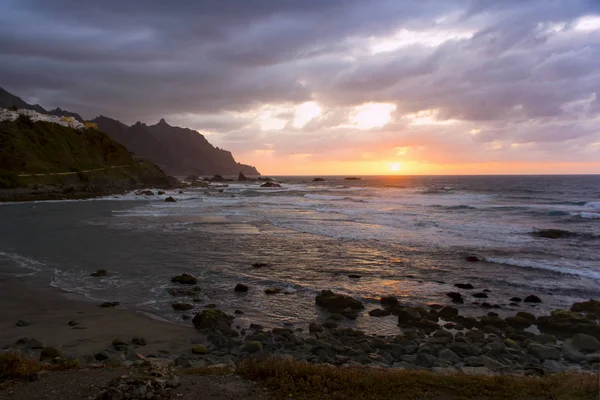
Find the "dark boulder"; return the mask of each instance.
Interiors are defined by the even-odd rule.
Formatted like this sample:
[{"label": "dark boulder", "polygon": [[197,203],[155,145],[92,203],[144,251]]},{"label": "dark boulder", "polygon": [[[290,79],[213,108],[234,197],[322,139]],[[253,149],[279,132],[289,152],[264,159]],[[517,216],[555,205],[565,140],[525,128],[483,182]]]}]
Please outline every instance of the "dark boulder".
[{"label": "dark boulder", "polygon": [[504,328],[508,327],[508,323],[504,320],[503,319],[496,316],[495,317],[485,316],[480,318],[480,326],[484,327],[485,326],[491,326],[499,328]]},{"label": "dark boulder", "polygon": [[522,301],[522,299],[518,297],[513,297],[509,300],[512,302],[516,302],[517,303]]},{"label": "dark boulder", "polygon": [[381,305],[388,308],[390,307],[394,307],[399,305],[399,303],[398,299],[394,296],[383,296],[380,300]]},{"label": "dark boulder", "polygon": [[408,322],[412,322],[420,320],[423,318],[423,315],[418,308],[408,307],[403,307],[403,308],[396,310],[395,314],[398,318],[398,323],[401,324]]},{"label": "dark boulder", "polygon": [[542,229],[531,233],[536,237],[553,239],[568,238],[578,236],[578,234],[573,232],[557,229]]},{"label": "dark boulder", "polygon": [[260,186],[260,187],[271,188],[280,188],[281,186],[280,184],[273,182],[265,182],[265,183]]},{"label": "dark boulder", "polygon": [[530,313],[526,312],[519,312],[515,315],[518,317],[524,318],[529,320],[532,321],[536,321],[536,316]]},{"label": "dark boulder", "polygon": [[40,357],[40,361],[47,361],[62,357],[62,353],[57,348],[53,347],[45,347],[41,352]]},{"label": "dark boulder", "polygon": [[459,304],[465,303],[464,302],[464,301],[461,294],[457,292],[449,292],[445,294],[452,299],[452,302]]},{"label": "dark boulder", "polygon": [[571,337],[575,334],[581,333],[589,335],[594,337],[600,340],[600,324],[575,313],[569,312],[564,312],[565,311],[549,316],[541,316],[536,319],[536,324],[541,332],[556,335],[563,338]]},{"label": "dark boulder", "polygon": [[247,292],[248,290],[248,286],[244,284],[240,283],[239,283],[235,286],[234,291],[237,292]]},{"label": "dark boulder", "polygon": [[216,309],[207,309],[195,315],[192,321],[194,325],[197,329],[204,329],[220,331],[227,331],[231,330],[231,325],[235,317],[227,314],[220,310]]},{"label": "dark boulder", "polygon": [[472,284],[468,283],[466,284],[462,283],[458,283],[454,285],[454,286],[461,289],[468,289],[466,290],[474,289],[474,286]]},{"label": "dark boulder", "polygon": [[532,323],[532,321],[528,319],[522,317],[516,316],[512,317],[507,317],[505,320],[511,327],[519,329],[523,329],[529,327]]},{"label": "dark boulder", "polygon": [[121,304],[118,302],[105,302],[100,305],[101,308],[113,308],[118,306]]},{"label": "dark boulder", "polygon": [[589,335],[578,333],[573,336],[572,341],[573,346],[578,350],[585,353],[590,352],[595,352],[600,350],[600,341],[594,337]]},{"label": "dark boulder", "polygon": [[595,300],[591,299],[591,300],[584,302],[574,303],[571,308],[570,311],[577,312],[585,312],[600,315],[600,301]]},{"label": "dark boulder", "polygon": [[218,174],[217,174],[210,178],[210,181],[215,182],[222,182],[226,181],[224,177]]},{"label": "dark boulder", "polygon": [[375,309],[374,309],[370,311],[369,312],[368,314],[373,317],[381,317],[388,316],[391,314],[389,310]]},{"label": "dark boulder", "polygon": [[197,278],[196,278],[189,274],[185,273],[180,275],[179,275],[172,278],[171,282],[189,285],[195,285],[197,282]]},{"label": "dark boulder", "polygon": [[487,294],[482,292],[478,293],[476,293],[472,295],[473,297],[478,298],[488,298]]},{"label": "dark boulder", "polygon": [[166,202],[173,203],[177,202],[177,200],[170,196],[168,197],[164,200]]},{"label": "dark boulder", "polygon": [[110,354],[106,352],[99,352],[94,355],[94,358],[98,361],[105,361],[109,359],[110,359]]},{"label": "dark boulder", "polygon": [[333,312],[340,311],[350,308],[351,309],[364,309],[364,305],[360,301],[353,298],[349,296],[335,293],[330,290],[323,290],[316,296],[315,300],[316,304]]},{"label": "dark boulder", "polygon": [[254,268],[258,268],[269,267],[270,265],[266,263],[258,262],[257,263],[253,263],[252,266]]},{"label": "dark boulder", "polygon": [[31,325],[31,323],[26,321],[20,320],[18,320],[15,325],[18,327],[23,327]]},{"label": "dark boulder", "polygon": [[454,318],[458,316],[459,314],[459,310],[453,307],[443,307],[443,308],[437,311],[437,315],[441,318],[445,320],[449,320]]},{"label": "dark boulder", "polygon": [[278,294],[282,292],[282,289],[278,288],[266,288],[264,291],[265,294],[269,295]]},{"label": "dark boulder", "polygon": [[475,262],[482,261],[482,259],[476,255],[469,255],[465,257],[465,260],[469,262]]},{"label": "dark boulder", "polygon": [[541,303],[542,301],[540,298],[534,295],[529,295],[522,301],[529,303]]},{"label": "dark boulder", "polygon": [[324,178],[316,177],[318,178],[314,178],[313,181],[314,182],[324,182],[325,180]]},{"label": "dark boulder", "polygon": [[238,179],[238,181],[248,181],[249,179],[241,172],[239,172]]},{"label": "dark boulder", "polygon": [[358,317],[360,313],[360,311],[356,309],[348,308],[347,308],[339,312],[341,315],[351,320],[356,320]]},{"label": "dark boulder", "polygon": [[187,311],[192,309],[195,307],[191,304],[187,303],[174,303],[170,305],[172,306],[172,308],[177,311]]},{"label": "dark boulder", "polygon": [[90,274],[90,276],[97,277],[103,277],[108,275],[108,274],[107,270],[101,269],[95,272]]},{"label": "dark boulder", "polygon": [[361,278],[361,275],[355,274],[349,274],[348,277],[353,279],[357,279]]},{"label": "dark boulder", "polygon": [[437,323],[426,318],[421,318],[423,319],[413,322],[410,324],[428,333],[434,332],[440,328],[438,324]]}]

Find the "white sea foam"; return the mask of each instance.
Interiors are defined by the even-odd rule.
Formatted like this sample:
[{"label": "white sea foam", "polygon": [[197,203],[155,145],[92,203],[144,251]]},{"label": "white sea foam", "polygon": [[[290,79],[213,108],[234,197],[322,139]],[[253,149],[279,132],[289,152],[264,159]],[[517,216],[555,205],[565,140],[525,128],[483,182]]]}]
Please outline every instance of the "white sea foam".
[{"label": "white sea foam", "polygon": [[589,202],[585,204],[584,207],[592,208],[596,209],[600,209],[600,202]]},{"label": "white sea foam", "polygon": [[309,199],[316,200],[343,200],[347,198],[344,196],[327,195],[315,194],[306,194],[302,197]]},{"label": "white sea foam", "polygon": [[600,219],[600,213],[584,212],[574,212],[570,214],[573,216],[579,216],[580,218],[587,219]]},{"label": "white sea foam", "polygon": [[17,274],[14,276],[20,277],[33,275],[42,270],[45,264],[33,259],[17,254],[12,253],[0,252],[0,257],[8,259],[12,261],[17,267],[25,269],[31,272]]},{"label": "white sea foam", "polygon": [[526,268],[538,269],[552,271],[557,273],[600,280],[600,271],[594,271],[589,266],[577,265],[571,262],[563,261],[529,260],[531,259],[520,259],[508,257],[487,257],[485,261],[493,263],[502,264]]}]

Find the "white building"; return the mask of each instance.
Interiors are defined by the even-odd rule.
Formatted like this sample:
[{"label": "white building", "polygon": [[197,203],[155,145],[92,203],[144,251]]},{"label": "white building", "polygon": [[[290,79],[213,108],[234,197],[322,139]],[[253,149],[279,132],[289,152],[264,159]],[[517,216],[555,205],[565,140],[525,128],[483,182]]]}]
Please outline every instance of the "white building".
[{"label": "white building", "polygon": [[85,125],[74,118],[70,117],[62,116],[58,116],[43,114],[37,112],[33,110],[21,109],[17,111],[13,111],[6,109],[0,109],[0,121],[14,121],[21,115],[28,116],[33,122],[42,121],[49,122],[76,129],[81,129],[85,128]]}]

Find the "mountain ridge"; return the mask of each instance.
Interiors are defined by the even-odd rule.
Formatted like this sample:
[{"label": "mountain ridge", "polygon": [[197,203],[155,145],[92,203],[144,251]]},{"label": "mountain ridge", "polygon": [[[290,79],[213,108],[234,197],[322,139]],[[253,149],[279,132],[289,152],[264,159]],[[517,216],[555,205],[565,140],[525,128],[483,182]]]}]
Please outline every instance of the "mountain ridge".
[{"label": "mountain ridge", "polygon": [[[90,121],[96,123],[99,129],[124,146],[138,157],[145,159],[157,165],[169,175],[185,176],[190,175],[236,175],[241,172],[245,175],[261,175],[255,167],[237,162],[229,151],[213,146],[203,135],[192,129],[173,126],[169,125],[163,117],[156,125],[147,125],[139,121],[130,126],[110,117],[100,115]],[[57,108],[48,111],[38,104],[31,105],[0,87],[0,108],[8,108],[12,106],[19,108],[34,110],[41,113],[52,115],[70,116],[84,123],[83,119],[79,114]]]}]

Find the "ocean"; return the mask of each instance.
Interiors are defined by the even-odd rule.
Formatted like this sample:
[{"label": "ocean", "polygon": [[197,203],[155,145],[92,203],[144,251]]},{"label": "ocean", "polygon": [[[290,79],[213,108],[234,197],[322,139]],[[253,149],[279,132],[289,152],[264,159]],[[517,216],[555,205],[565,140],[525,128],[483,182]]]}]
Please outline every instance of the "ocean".
[{"label": "ocean", "polygon": [[[169,192],[161,196],[126,195],[90,200],[0,204],[0,276],[14,276],[76,292],[96,301],[119,301],[124,306],[179,323],[188,323],[170,305],[177,301],[165,290],[174,286],[169,278],[184,272],[198,277],[201,291],[196,297],[195,312],[212,303],[226,312],[243,311],[234,324],[244,326],[254,322],[267,327],[279,327],[286,322],[301,327],[324,315],[314,304],[315,293],[326,288],[359,298],[367,308],[356,320],[344,320],[340,324],[379,334],[398,333],[395,317],[372,318],[367,314],[383,295],[396,295],[404,305],[451,304],[446,292],[460,291],[466,299],[461,312],[478,316],[489,312],[479,304],[484,301],[496,306],[495,312],[510,314],[523,310],[540,314],[592,298],[600,299],[600,176],[410,176],[366,177],[352,181],[339,177],[324,177],[326,182],[312,182],[312,177],[276,177],[282,188],[261,188],[257,182],[229,182],[227,187],[210,190],[200,188]],[[562,229],[578,234],[572,237],[557,239],[538,238],[531,234],[539,229]],[[535,294],[543,300],[540,305],[510,305],[510,298]],[[111,275],[102,279],[89,276],[97,269],[107,269]],[[246,283],[250,289],[248,293],[234,293],[236,283]],[[467,291],[454,288],[455,283],[471,283],[476,290]],[[469,295],[487,289],[488,299],[481,300]],[[272,287],[283,289],[281,294],[265,295],[263,290]],[[464,257],[473,253],[484,261],[468,263]],[[169,194],[178,199],[178,203],[164,203]],[[253,268],[252,263],[267,263],[265,268]],[[348,274],[359,274],[359,279],[348,278]]]}]

